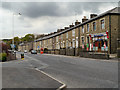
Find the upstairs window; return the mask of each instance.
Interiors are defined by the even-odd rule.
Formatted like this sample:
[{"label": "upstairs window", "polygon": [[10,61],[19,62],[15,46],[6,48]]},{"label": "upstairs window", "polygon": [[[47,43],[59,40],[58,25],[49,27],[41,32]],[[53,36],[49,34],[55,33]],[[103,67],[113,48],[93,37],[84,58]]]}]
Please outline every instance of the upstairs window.
[{"label": "upstairs window", "polygon": [[105,25],[104,20],[105,19],[101,20],[101,29],[105,29]]},{"label": "upstairs window", "polygon": [[84,33],[84,26],[82,26],[82,33]]},{"label": "upstairs window", "polygon": [[75,30],[76,29],[72,30],[72,35],[74,38],[75,34]]},{"label": "upstairs window", "polygon": [[87,32],[89,32],[89,24],[87,24]]},{"label": "upstairs window", "polygon": [[93,30],[96,31],[96,22],[93,22]]},{"label": "upstairs window", "polygon": [[56,38],[56,42],[58,42],[58,35]]},{"label": "upstairs window", "polygon": [[66,34],[66,38],[68,38],[68,31]]},{"label": "upstairs window", "polygon": [[63,40],[63,33],[61,36],[61,40]]}]

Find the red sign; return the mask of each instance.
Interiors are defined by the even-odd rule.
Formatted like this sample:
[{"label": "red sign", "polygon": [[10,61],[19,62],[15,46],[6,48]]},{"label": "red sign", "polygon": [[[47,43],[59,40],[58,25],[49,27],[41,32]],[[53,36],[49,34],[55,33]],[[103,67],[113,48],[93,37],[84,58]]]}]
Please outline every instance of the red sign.
[{"label": "red sign", "polygon": [[107,38],[109,38],[108,34],[108,30],[106,33],[107,34]]}]

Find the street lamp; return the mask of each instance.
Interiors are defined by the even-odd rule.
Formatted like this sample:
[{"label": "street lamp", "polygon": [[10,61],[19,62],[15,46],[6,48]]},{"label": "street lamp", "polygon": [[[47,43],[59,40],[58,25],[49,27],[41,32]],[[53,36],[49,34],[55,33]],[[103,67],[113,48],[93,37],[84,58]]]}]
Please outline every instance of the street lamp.
[{"label": "street lamp", "polygon": [[15,14],[13,13],[12,21],[13,25],[12,24],[13,31],[13,35],[12,46],[13,52],[14,50],[14,15],[21,15],[21,13]]}]

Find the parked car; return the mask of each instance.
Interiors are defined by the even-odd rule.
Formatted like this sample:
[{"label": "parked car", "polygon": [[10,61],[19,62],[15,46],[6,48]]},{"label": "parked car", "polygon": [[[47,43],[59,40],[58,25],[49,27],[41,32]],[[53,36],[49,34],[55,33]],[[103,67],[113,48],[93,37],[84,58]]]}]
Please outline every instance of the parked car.
[{"label": "parked car", "polygon": [[27,50],[24,50],[24,53],[27,53]]},{"label": "parked car", "polygon": [[31,50],[31,54],[37,54],[37,51],[35,50]]}]

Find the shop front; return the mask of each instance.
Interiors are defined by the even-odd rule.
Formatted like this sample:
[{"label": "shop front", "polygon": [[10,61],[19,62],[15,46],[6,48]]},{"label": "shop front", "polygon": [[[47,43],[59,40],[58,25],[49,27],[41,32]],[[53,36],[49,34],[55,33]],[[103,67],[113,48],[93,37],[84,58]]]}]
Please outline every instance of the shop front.
[{"label": "shop front", "polygon": [[108,36],[106,32],[103,33],[93,34],[88,35],[90,36],[90,40],[89,49],[90,51],[101,52],[107,52],[108,50]]}]

